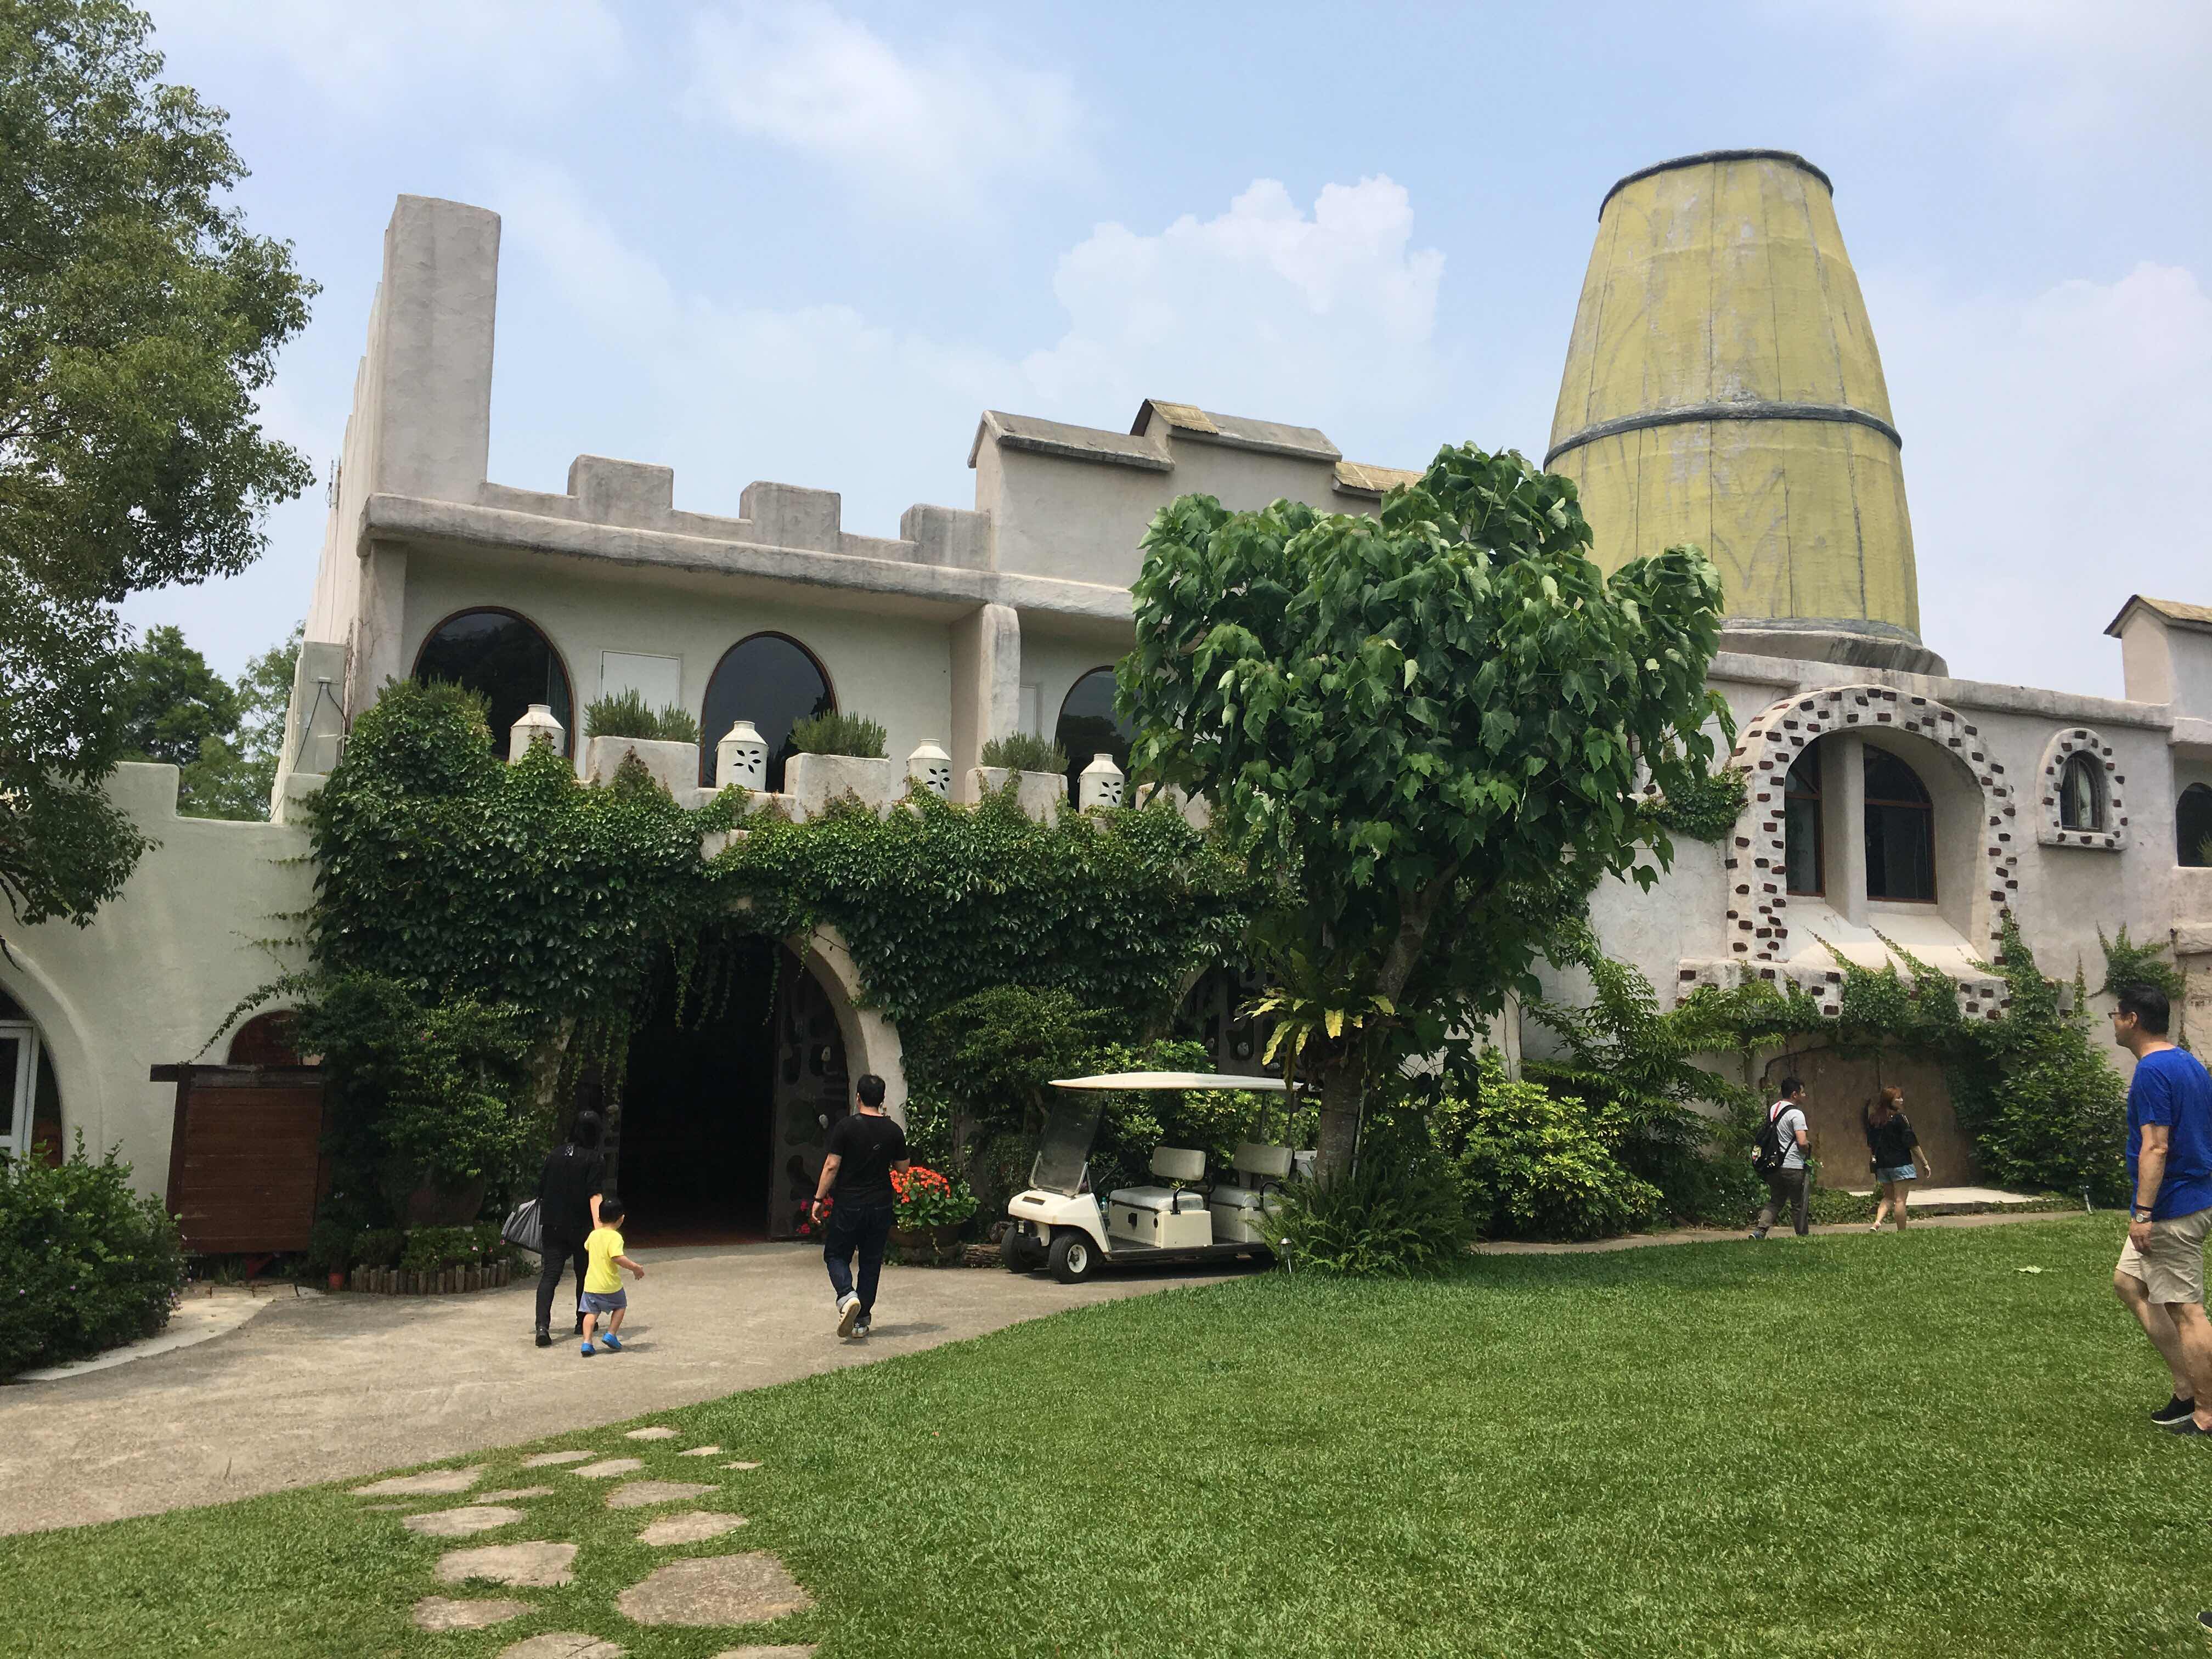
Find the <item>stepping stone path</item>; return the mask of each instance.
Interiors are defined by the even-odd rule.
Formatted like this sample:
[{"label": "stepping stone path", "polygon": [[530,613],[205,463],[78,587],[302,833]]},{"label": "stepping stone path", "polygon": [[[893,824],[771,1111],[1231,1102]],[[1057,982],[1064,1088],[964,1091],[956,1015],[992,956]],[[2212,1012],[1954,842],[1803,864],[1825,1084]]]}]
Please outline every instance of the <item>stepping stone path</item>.
[{"label": "stepping stone path", "polygon": [[686,1449],[678,1455],[689,1457],[696,1457],[719,1455],[722,1449],[717,1445],[706,1445]]},{"label": "stepping stone path", "polygon": [[542,1634],[502,1649],[498,1659],[621,1659],[626,1650],[617,1644],[586,1632],[563,1632]]},{"label": "stepping stone path", "polygon": [[434,1575],[441,1583],[459,1583],[481,1578],[519,1588],[557,1588],[571,1583],[576,1544],[539,1541],[476,1547],[449,1552],[437,1564]]},{"label": "stepping stone path", "polygon": [[354,1490],[355,1496],[448,1495],[462,1492],[475,1484],[483,1472],[482,1466],[472,1466],[462,1468],[435,1470],[416,1474],[388,1478]]},{"label": "stepping stone path", "polygon": [[601,1479],[633,1473],[644,1468],[643,1460],[635,1458],[617,1458],[605,1460],[573,1469],[569,1472],[580,1477],[590,1479]]},{"label": "stepping stone path", "polygon": [[722,1466],[726,1468],[740,1470],[754,1470],[763,1466],[759,1462],[730,1462]]},{"label": "stepping stone path", "polygon": [[413,1610],[413,1620],[418,1628],[432,1632],[477,1629],[509,1620],[531,1610],[530,1604],[520,1601],[489,1599],[459,1600],[434,1595],[419,1600]]},{"label": "stepping stone path", "polygon": [[791,1576],[778,1557],[765,1551],[681,1560],[661,1566],[620,1595],[617,1603],[625,1615],[639,1624],[695,1627],[761,1623],[812,1607],[814,1600]]},{"label": "stepping stone path", "polygon": [[554,1490],[551,1486],[537,1486],[528,1487],[499,1490],[477,1495],[477,1502],[483,1504],[507,1503],[550,1495]]},{"label": "stepping stone path", "polygon": [[648,1480],[626,1483],[610,1492],[605,1504],[609,1509],[623,1510],[692,1498],[714,1490],[711,1485]]},{"label": "stepping stone path", "polygon": [[420,1534],[436,1537],[465,1536],[508,1525],[526,1518],[522,1510],[497,1505],[478,1504],[409,1516],[401,1520],[404,1527]]},{"label": "stepping stone path", "polygon": [[649,1426],[625,1432],[625,1437],[635,1440],[659,1440],[676,1437],[678,1431],[666,1426]]},{"label": "stepping stone path", "polygon": [[688,1513],[665,1517],[651,1523],[638,1534],[639,1541],[650,1546],[669,1546],[696,1542],[716,1537],[749,1523],[745,1517],[723,1513],[694,1510]]},{"label": "stepping stone path", "polygon": [[537,1454],[522,1460],[522,1467],[530,1468],[543,1468],[586,1461],[598,1455],[591,1450],[566,1450]]}]

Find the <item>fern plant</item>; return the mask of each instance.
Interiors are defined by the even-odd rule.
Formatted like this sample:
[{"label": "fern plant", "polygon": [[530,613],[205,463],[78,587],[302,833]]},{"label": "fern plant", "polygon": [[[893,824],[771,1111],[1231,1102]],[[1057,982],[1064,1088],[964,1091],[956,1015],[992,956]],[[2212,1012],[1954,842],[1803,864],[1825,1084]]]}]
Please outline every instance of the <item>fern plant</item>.
[{"label": "fern plant", "polygon": [[1058,744],[1034,733],[1019,732],[992,739],[982,746],[979,764],[986,768],[1056,774],[1066,772],[1070,757]]},{"label": "fern plant", "polygon": [[585,720],[587,737],[627,738],[641,740],[699,743],[702,738],[699,722],[687,711],[672,704],[655,711],[635,689],[601,696],[586,705]]},{"label": "fern plant", "polygon": [[884,725],[859,714],[831,710],[797,722],[792,728],[789,742],[795,752],[871,758],[885,758],[887,733]]}]

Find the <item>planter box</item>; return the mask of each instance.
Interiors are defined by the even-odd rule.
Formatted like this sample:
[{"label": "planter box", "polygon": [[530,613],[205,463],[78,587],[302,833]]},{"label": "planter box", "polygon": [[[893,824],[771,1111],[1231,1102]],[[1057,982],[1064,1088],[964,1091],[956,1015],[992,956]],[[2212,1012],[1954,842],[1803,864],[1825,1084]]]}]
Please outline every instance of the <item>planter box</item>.
[{"label": "planter box", "polygon": [[611,785],[625,756],[634,753],[654,778],[678,800],[689,802],[698,787],[700,756],[699,744],[617,737],[593,737],[586,747],[586,777],[591,782]]},{"label": "planter box", "polygon": [[924,1228],[893,1228],[890,1240],[902,1265],[932,1266],[950,1266],[960,1262],[963,1251],[958,1237],[963,1224],[957,1223]]},{"label": "planter box", "polygon": [[795,806],[795,816],[805,818],[818,817],[830,803],[851,793],[880,816],[903,791],[897,787],[897,763],[890,759],[803,753],[793,756],[787,763],[786,786]]},{"label": "planter box", "polygon": [[488,1267],[452,1267],[432,1273],[385,1267],[355,1267],[347,1279],[347,1287],[352,1291],[368,1294],[407,1295],[455,1294],[502,1288],[513,1282],[514,1268],[503,1260]]},{"label": "planter box", "polygon": [[1010,778],[1018,778],[1018,802],[1025,814],[1041,822],[1051,823],[1060,808],[1068,802],[1067,781],[1064,775],[1057,772],[1022,771],[1016,773],[1008,769],[977,767],[969,773],[971,798],[979,801],[985,792],[1002,789]]}]

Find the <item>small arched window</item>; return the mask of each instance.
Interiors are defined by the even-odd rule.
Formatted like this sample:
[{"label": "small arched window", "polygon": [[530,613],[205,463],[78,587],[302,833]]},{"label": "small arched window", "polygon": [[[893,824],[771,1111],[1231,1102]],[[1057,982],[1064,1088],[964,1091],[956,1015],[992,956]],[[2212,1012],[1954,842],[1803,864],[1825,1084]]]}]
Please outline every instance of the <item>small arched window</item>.
[{"label": "small arched window", "polygon": [[2177,863],[2186,867],[2212,867],[2212,787],[2195,782],[2183,791],[2177,804]]},{"label": "small arched window", "polygon": [[1055,728],[1054,740],[1068,757],[1070,799],[1079,799],[1079,778],[1084,769],[1099,753],[1107,753],[1126,775],[1128,769],[1134,729],[1114,713],[1115,677],[1112,667],[1101,667],[1086,672],[1070,690],[1063,702]]},{"label": "small arched window", "polygon": [[759,633],[742,640],[724,653],[709,679],[702,708],[700,782],[705,787],[714,784],[716,745],[738,720],[750,720],[769,748],[765,790],[772,793],[783,792],[792,729],[799,721],[836,709],[836,698],[825,672],[812,653],[797,641],[780,634]]},{"label": "small arched window", "polygon": [[557,653],[542,631],[520,615],[502,609],[482,608],[459,612],[434,629],[419,652],[414,674],[417,681],[453,683],[485,696],[494,751],[505,756],[512,727],[533,703],[546,703],[563,729],[563,754],[570,753],[574,738],[573,705],[568,677]]},{"label": "small arched window", "polygon": [[305,1063],[295,1046],[293,1029],[297,1017],[292,1011],[280,1010],[256,1016],[239,1029],[228,1048],[228,1063],[236,1066],[298,1066]]},{"label": "small arched window", "polygon": [[2100,830],[2106,827],[2102,767],[2087,753],[2072,753],[2063,766],[2059,784],[2060,824],[2063,829],[2079,831]]},{"label": "small arched window", "polygon": [[1817,742],[1798,756],[1787,774],[1784,790],[1786,886],[1790,894],[1817,896],[1825,893],[1824,852],[1821,793],[1822,747]]},{"label": "small arched window", "polygon": [[1929,902],[1936,899],[1933,804],[1925,787],[1910,765],[1890,752],[1869,744],[1864,750],[1867,896],[1870,899]]}]

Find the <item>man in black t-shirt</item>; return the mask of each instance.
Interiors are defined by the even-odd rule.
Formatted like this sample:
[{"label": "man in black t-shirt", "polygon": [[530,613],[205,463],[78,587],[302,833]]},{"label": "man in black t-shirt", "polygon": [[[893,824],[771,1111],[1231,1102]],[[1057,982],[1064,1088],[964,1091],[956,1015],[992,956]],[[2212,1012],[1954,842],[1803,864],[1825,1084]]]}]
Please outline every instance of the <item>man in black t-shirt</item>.
[{"label": "man in black t-shirt", "polygon": [[[832,1127],[811,1214],[818,1224],[826,1216],[824,1258],[837,1305],[839,1335],[864,1337],[868,1334],[884,1249],[896,1210],[890,1176],[911,1167],[902,1126],[883,1113],[885,1085],[881,1078],[867,1073],[856,1081],[856,1111]],[[851,1263],[856,1253],[860,1260],[856,1290]]]}]

